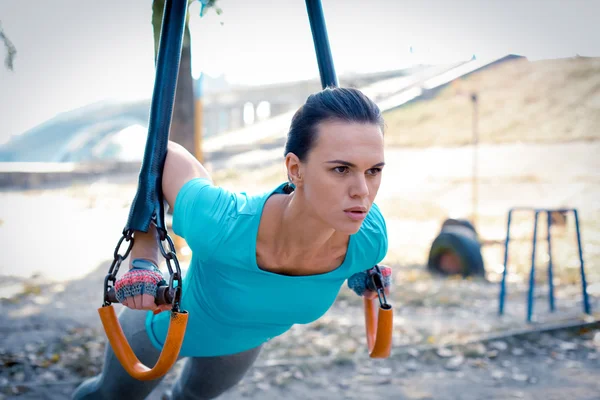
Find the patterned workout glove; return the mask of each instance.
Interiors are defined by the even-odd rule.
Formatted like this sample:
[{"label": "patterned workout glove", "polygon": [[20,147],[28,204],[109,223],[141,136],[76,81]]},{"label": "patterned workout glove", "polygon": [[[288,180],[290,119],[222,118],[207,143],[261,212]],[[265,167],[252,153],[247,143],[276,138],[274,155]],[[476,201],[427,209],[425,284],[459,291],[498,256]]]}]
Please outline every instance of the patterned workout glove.
[{"label": "patterned workout glove", "polygon": [[[369,278],[368,270],[366,270],[352,275],[348,280],[348,287],[354,291],[358,296],[363,296],[366,290],[376,291],[376,289]],[[384,266],[379,265],[381,272],[382,276],[382,280],[385,288],[389,287],[392,282],[392,272],[391,268]]]},{"label": "patterned workout glove", "polygon": [[132,261],[132,268],[119,279],[115,282],[116,298],[120,303],[127,298],[139,295],[148,294],[156,297],[157,287],[166,284],[162,274],[158,267],[151,262],[141,259],[136,259]]}]

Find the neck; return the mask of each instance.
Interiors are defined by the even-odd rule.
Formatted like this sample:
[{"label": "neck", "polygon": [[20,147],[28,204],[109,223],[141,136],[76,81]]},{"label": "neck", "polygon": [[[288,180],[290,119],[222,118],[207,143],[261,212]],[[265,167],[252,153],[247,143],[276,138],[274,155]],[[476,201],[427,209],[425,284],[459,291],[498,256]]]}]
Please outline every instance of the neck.
[{"label": "neck", "polygon": [[328,246],[332,245],[332,239],[335,234],[335,230],[325,224],[313,215],[305,212],[311,208],[304,203],[304,199],[296,191],[287,196],[283,202],[283,213],[280,225],[277,231],[278,245],[276,247],[284,252],[294,256],[301,255],[308,258]]}]

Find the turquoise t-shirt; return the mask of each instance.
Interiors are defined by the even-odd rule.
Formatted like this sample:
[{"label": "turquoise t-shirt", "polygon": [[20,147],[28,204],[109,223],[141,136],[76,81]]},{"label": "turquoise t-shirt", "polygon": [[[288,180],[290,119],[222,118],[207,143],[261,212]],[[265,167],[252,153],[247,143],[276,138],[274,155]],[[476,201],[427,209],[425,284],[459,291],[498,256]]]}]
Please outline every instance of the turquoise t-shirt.
[{"label": "turquoise t-shirt", "polygon": [[[335,270],[323,274],[304,276],[285,276],[260,269],[256,260],[256,244],[259,225],[264,204],[272,194],[282,193],[283,183],[273,191],[258,195],[232,192],[214,185],[209,180],[198,178],[185,183],[178,194],[173,212],[173,231],[186,240],[192,251],[192,260],[183,280],[182,309],[189,312],[187,328],[180,356],[214,356],[231,354],[251,349],[287,331],[295,324],[311,323],[324,315],[333,304],[342,285],[353,274],[370,268],[381,261],[387,252],[387,235],[385,222],[378,207],[374,204],[358,232],[351,236],[344,262]],[[163,312],[156,315],[148,311],[146,326],[150,339],[161,350],[168,331],[170,312]]]}]

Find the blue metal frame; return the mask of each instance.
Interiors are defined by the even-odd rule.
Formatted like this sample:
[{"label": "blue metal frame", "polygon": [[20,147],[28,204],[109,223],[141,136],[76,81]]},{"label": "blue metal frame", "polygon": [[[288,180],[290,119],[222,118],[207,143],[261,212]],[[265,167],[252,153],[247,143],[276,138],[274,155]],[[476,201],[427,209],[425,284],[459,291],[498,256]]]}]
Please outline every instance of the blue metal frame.
[{"label": "blue metal frame", "polygon": [[552,227],[551,213],[556,212],[567,213],[571,212],[574,216],[580,265],[580,272],[582,285],[583,307],[584,313],[591,314],[591,309],[588,296],[582,247],[579,218],[577,209],[570,208],[560,209],[554,209],[517,207],[509,209],[507,220],[507,228],[505,242],[504,267],[500,288],[499,305],[499,314],[503,316],[504,312],[506,293],[506,283],[510,236],[510,228],[514,211],[534,211],[534,228],[532,242],[531,267],[529,279],[529,288],[527,296],[527,321],[531,322],[532,318],[535,286],[535,260],[537,241],[537,227],[540,213],[546,213],[547,217],[547,238],[549,254],[548,269],[549,293],[549,306],[551,313],[556,310],[555,304],[553,280],[553,270],[551,236],[551,225]]}]

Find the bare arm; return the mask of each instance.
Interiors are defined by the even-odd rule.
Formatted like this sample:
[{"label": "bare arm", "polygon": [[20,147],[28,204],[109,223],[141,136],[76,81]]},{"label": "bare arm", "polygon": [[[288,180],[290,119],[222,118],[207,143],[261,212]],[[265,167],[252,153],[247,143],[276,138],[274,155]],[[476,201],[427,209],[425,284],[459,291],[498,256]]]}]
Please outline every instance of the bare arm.
[{"label": "bare arm", "polygon": [[[192,179],[197,178],[206,178],[211,179],[209,173],[199,161],[182,146],[174,142],[168,142],[167,154],[163,171],[162,185],[163,195],[170,208],[174,208],[176,197],[183,185]],[[159,262],[160,250],[158,242],[158,234],[155,227],[151,223],[148,232],[144,232],[138,231],[134,232],[134,244],[130,254],[130,270],[132,266],[133,259],[144,259],[152,262],[158,266]],[[150,294],[139,294],[134,296],[127,298],[121,302],[126,306],[133,309],[168,309],[171,305],[166,305],[156,306],[154,297]]]},{"label": "bare arm", "polygon": [[182,146],[174,142],[169,142],[167,155],[163,171],[162,187],[164,198],[173,210],[176,197],[183,185],[192,179],[197,178],[211,178],[208,172],[200,162]]},{"label": "bare arm", "polygon": [[[211,178],[208,172],[200,162],[182,146],[174,142],[169,142],[167,154],[163,171],[162,188],[164,197],[172,210],[178,193],[185,183],[194,178]],[[157,233],[155,227],[151,224],[148,232],[135,232],[135,239],[131,254],[130,260],[140,258],[145,259],[159,265],[160,252],[157,240]]]}]

